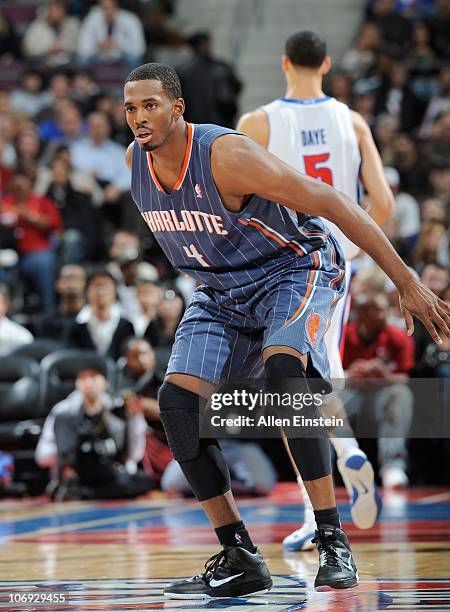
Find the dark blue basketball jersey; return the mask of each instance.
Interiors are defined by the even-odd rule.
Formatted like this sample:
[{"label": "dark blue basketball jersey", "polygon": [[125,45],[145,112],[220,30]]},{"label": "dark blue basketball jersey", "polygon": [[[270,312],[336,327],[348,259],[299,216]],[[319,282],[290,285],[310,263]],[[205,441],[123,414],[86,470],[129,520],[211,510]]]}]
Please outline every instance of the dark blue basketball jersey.
[{"label": "dark blue basketball jersey", "polygon": [[132,195],[143,217],[166,255],[174,267],[216,290],[229,290],[237,296],[238,290],[252,285],[259,286],[269,276],[283,270],[295,261],[316,251],[328,240],[328,232],[320,218],[299,214],[281,205],[254,194],[240,212],[235,213],[225,209],[213,179],[210,160],[210,148],[215,139],[226,134],[236,134],[233,130],[210,124],[188,124],[188,143],[181,174],[173,190],[168,194],[159,183],[152,165],[151,154],[142,150],[136,141],[133,147],[132,162]]}]

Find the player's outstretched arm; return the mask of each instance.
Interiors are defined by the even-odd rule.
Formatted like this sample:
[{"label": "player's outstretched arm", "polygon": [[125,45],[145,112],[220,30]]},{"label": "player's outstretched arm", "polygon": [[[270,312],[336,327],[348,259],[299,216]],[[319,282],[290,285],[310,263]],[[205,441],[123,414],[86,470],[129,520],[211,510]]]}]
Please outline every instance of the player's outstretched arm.
[{"label": "player's outstretched arm", "polygon": [[382,162],[374,141],[369,127],[366,122],[360,114],[352,111],[352,120],[357,137],[361,155],[361,176],[362,182],[369,195],[370,208],[368,211],[371,216],[379,226],[386,221],[393,212],[395,208],[395,200],[391,189],[388,184],[384,174]]},{"label": "player's outstretched arm", "polygon": [[269,153],[248,137],[237,135],[225,135],[214,142],[211,149],[211,166],[215,182],[225,205],[231,210],[238,211],[244,195],[253,193],[286,206],[296,211],[327,218],[338,226],[350,240],[366,251],[388,275],[399,290],[402,310],[410,336],[413,332],[413,314],[421,319],[436,342],[441,342],[435,324],[445,336],[450,337],[450,307],[436,296],[425,286],[417,280],[398,255],[384,234],[367,213],[341,193],[328,186],[298,172]]}]

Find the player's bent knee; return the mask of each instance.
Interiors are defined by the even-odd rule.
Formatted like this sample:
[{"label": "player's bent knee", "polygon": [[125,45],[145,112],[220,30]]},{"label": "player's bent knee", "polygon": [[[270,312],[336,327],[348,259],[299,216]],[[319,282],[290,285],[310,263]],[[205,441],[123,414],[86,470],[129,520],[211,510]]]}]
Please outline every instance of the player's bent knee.
[{"label": "player's bent knee", "polygon": [[[287,435],[289,447],[303,479],[307,481],[314,480],[327,476],[331,473],[331,460],[329,440],[324,429],[319,427],[312,431],[307,426],[296,432],[297,437]],[[288,394],[309,392],[305,366],[299,358],[289,354],[278,353],[266,359],[265,366],[267,379],[266,390],[273,393]],[[319,410],[314,403],[302,407],[302,415],[307,419],[315,419],[320,416]]]},{"label": "player's bent knee", "polygon": [[204,400],[194,393],[169,382],[164,382],[160,389],[158,396],[161,420],[163,424],[168,442],[174,457],[178,462],[194,493],[200,502],[223,494],[230,490],[230,481],[229,472],[217,440],[200,438],[199,423],[199,412],[201,404]]}]

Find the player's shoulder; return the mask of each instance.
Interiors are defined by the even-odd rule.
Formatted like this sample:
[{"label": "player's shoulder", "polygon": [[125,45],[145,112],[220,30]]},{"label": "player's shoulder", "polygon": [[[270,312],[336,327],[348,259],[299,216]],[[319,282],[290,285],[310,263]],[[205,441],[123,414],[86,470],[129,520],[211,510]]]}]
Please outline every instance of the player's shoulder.
[{"label": "player's shoulder", "polygon": [[349,108],[352,122],[354,128],[359,140],[366,135],[370,134],[370,130],[369,126],[361,114]]},{"label": "player's shoulder", "polygon": [[250,137],[261,145],[267,147],[269,139],[269,122],[267,112],[261,107],[244,114],[240,119],[237,125],[237,131]]}]

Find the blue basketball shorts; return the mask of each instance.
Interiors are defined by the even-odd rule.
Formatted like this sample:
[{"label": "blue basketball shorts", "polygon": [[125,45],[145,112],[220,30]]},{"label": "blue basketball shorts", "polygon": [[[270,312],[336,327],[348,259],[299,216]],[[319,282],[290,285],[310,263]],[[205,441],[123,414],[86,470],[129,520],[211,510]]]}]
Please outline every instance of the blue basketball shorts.
[{"label": "blue basketball shorts", "polygon": [[263,371],[262,352],[266,347],[279,345],[293,348],[302,354],[309,354],[310,374],[328,380],[330,375],[324,337],[335,307],[345,290],[345,263],[342,254],[332,238],[324,246],[306,256],[292,259],[284,269],[266,277],[263,282],[255,287],[251,296],[246,295],[242,300],[231,300],[227,291],[219,291],[202,285],[195,291],[177,330],[167,373],[184,373],[215,383],[261,377]]}]

